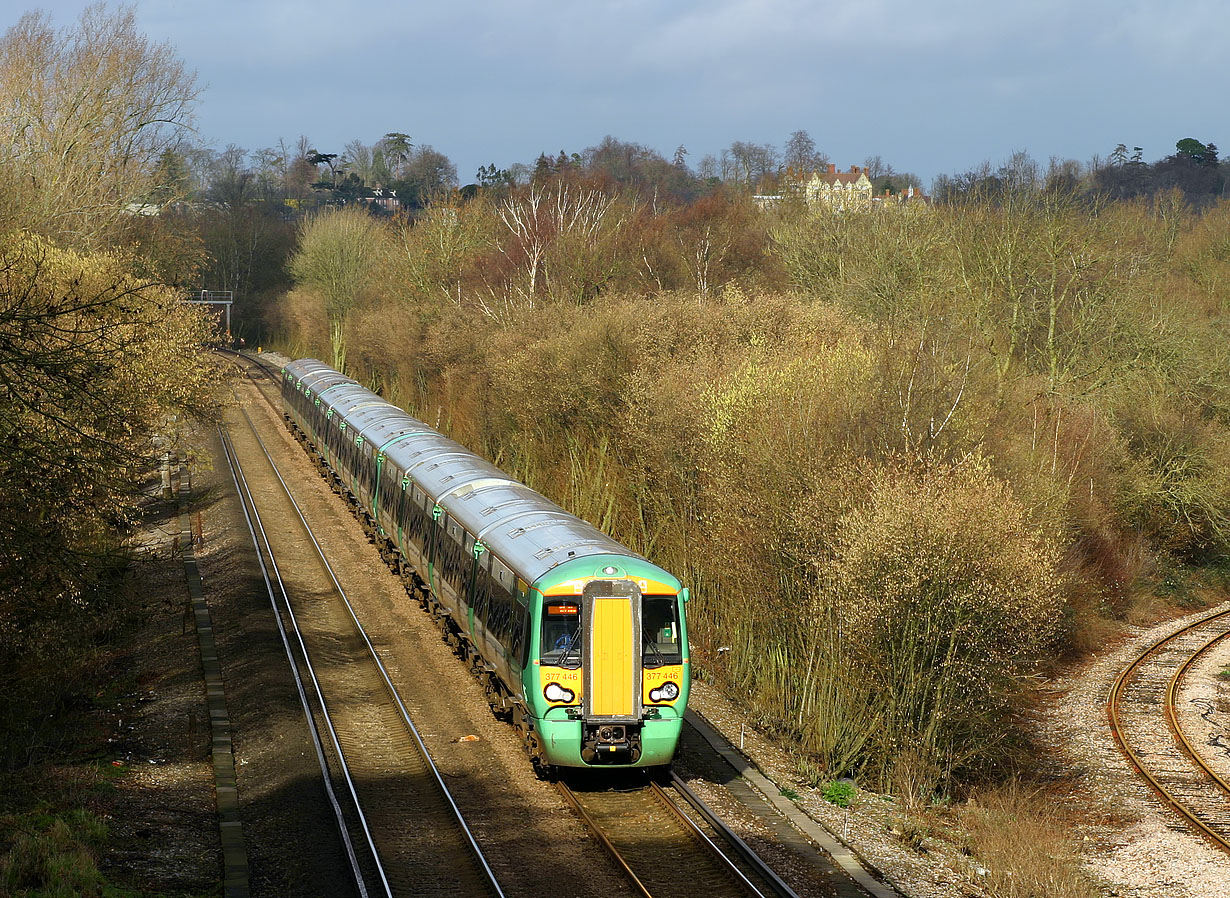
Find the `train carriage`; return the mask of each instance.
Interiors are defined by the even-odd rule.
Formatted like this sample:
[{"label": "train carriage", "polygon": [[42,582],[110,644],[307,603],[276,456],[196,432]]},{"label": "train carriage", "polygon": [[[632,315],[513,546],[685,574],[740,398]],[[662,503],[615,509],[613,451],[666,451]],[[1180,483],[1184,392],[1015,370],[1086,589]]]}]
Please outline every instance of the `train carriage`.
[{"label": "train carriage", "polygon": [[688,694],[689,665],[684,607],[688,594],[677,578],[508,476],[493,465],[320,362],[306,358],[283,369],[283,398],[286,417],[351,501],[386,555],[405,576],[417,575],[428,589],[428,602],[451,621],[452,632],[481,668],[493,707],[510,712],[537,764],[571,767],[669,765],[677,745]]}]

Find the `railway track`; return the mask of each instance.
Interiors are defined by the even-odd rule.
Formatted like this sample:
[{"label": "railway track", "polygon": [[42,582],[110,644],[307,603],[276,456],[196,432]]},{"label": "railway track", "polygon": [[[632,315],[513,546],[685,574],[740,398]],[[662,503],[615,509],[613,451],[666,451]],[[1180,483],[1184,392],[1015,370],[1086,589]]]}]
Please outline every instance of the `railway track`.
[{"label": "railway track", "polygon": [[[603,785],[590,789],[574,789],[562,782],[555,783],[568,805],[572,806],[632,884],[635,891],[647,898],[749,896],[756,898],[798,898],[795,892],[695,795],[681,779],[672,774],[670,785],[651,784],[617,791]],[[280,416],[281,405],[276,372],[256,359],[244,356],[246,374],[266,402]],[[459,888],[454,894],[468,894]]]},{"label": "railway track", "polygon": [[798,898],[795,894],[771,869],[705,806],[683,781],[673,774],[669,789],[652,780],[647,787],[575,789],[561,780],[555,784],[567,803],[573,807],[644,898],[688,898],[692,896],[754,898]]},{"label": "railway track", "polygon": [[[1212,769],[1182,725],[1176,704],[1184,678],[1200,658],[1230,636],[1230,608],[1203,617],[1146,647],[1116,679],[1108,696],[1107,709],[1112,733],[1125,756],[1169,806],[1199,832],[1223,850],[1230,852],[1230,783]],[[1159,716],[1164,719],[1169,733],[1161,731]]]},{"label": "railway track", "polygon": [[280,393],[270,394],[270,390],[277,390],[276,380],[278,373],[272,366],[259,359],[228,350],[222,350],[226,357],[233,362],[236,366],[258,390],[265,402],[281,417],[280,400]]},{"label": "railway track", "polygon": [[[220,427],[220,436],[244,510],[309,725],[328,794],[360,896],[483,895],[502,896],[501,889],[427,751],[381,661],[247,412],[241,409],[236,428]],[[240,462],[241,457],[264,468],[258,478]],[[277,520],[277,528],[267,528],[265,522]]]}]

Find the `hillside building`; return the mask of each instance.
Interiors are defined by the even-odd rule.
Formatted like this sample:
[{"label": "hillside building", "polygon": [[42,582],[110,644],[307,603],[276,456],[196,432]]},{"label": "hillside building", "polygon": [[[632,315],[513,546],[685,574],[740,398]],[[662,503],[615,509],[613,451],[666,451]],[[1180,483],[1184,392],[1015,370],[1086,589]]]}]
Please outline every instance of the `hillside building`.
[{"label": "hillside building", "polygon": [[856,165],[851,166],[848,172],[838,172],[835,164],[829,164],[825,172],[815,171],[804,185],[805,196],[809,205],[823,203],[835,211],[869,210],[872,206],[873,192],[872,184],[865,170]]}]

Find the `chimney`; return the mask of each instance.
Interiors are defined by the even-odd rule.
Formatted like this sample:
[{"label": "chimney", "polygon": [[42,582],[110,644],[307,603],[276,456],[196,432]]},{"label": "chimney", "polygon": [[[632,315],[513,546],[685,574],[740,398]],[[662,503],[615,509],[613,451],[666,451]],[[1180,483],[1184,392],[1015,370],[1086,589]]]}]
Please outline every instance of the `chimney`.
[{"label": "chimney", "polygon": [[858,174],[860,170],[857,165],[852,165],[850,168],[850,173],[854,174]]},{"label": "chimney", "polygon": [[827,168],[829,174],[836,174],[836,167],[835,163],[829,163]]}]

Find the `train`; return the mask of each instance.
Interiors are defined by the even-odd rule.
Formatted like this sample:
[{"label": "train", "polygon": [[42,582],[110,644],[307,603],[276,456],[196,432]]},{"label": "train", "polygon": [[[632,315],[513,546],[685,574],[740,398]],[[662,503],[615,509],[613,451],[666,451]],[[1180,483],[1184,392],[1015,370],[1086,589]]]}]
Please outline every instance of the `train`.
[{"label": "train", "polygon": [[685,609],[690,594],[678,578],[513,478],[484,459],[317,359],[300,359],[282,368],[281,394],[286,422],[336,490],[348,500],[387,562],[439,624],[442,634],[482,681],[491,708],[514,725],[539,773],[548,776],[557,768],[668,768],[677,749],[689,693],[690,667]]}]

